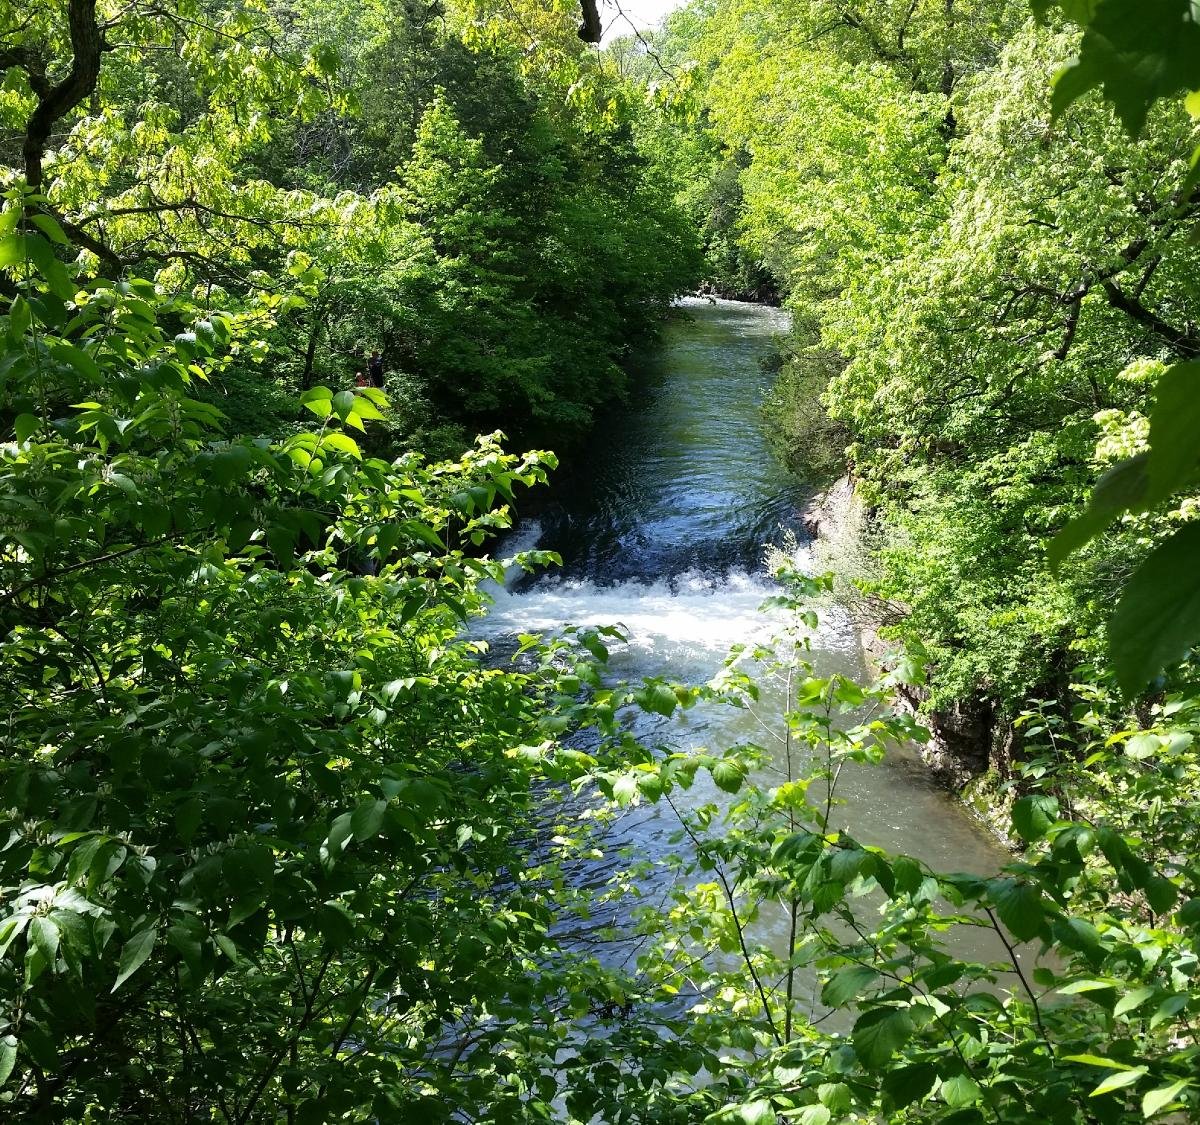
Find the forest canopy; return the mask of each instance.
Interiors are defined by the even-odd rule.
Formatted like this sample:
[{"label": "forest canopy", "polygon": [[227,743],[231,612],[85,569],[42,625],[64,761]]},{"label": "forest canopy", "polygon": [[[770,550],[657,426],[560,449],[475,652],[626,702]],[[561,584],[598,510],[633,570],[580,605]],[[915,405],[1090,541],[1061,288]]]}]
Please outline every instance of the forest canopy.
[{"label": "forest canopy", "polygon": [[[0,7],[0,829],[0,1105],[16,1121],[804,1123],[1190,1121],[1199,1115],[1200,913],[1196,527],[1200,28],[1188,1],[693,0],[653,31],[598,46],[605,4],[492,0],[44,0]],[[813,485],[847,473],[866,513],[855,556],[825,578],[775,554],[777,636],[734,653],[710,683],[620,678],[610,659],[630,638],[620,623],[513,636],[499,653],[471,632],[506,579],[560,561],[542,549],[496,558],[528,494],[605,426],[606,411],[649,378],[640,364],[677,298],[698,288],[725,297],[783,302],[791,323],[764,416],[785,459]],[[967,717],[984,777],[973,797],[1011,846],[992,871],[949,873],[858,839],[840,811],[844,778]],[[811,641],[831,597],[864,613],[892,648],[869,686],[820,666]],[[639,740],[634,715],[673,723],[696,707],[735,707],[756,718],[770,747]],[[650,864],[604,834],[633,805],[675,825],[662,893],[647,895]]]}]

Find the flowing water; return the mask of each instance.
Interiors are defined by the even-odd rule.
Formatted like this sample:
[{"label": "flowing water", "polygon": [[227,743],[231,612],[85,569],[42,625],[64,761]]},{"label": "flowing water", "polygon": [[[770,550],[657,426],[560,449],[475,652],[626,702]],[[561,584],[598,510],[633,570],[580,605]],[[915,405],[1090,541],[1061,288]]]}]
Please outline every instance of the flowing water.
[{"label": "flowing water", "polygon": [[[786,326],[786,313],[760,306],[695,299],[682,302],[665,335],[658,362],[633,403],[600,426],[590,448],[576,457],[575,471],[538,522],[520,527],[508,550],[537,547],[561,553],[563,567],[495,592],[495,609],[479,629],[491,641],[568,625],[624,625],[631,640],[609,662],[614,673],[636,683],[644,674],[701,684],[717,673],[731,645],[769,636],[775,623],[758,608],[773,591],[762,561],[764,544],[779,541],[788,527],[797,533],[805,489],[772,456],[763,434],[759,405],[771,379],[760,364]],[[841,782],[838,821],[862,842],[919,857],[940,870],[992,871],[1004,858],[997,846],[928,775],[914,754],[900,749],[878,766],[850,770]],[[714,750],[742,742],[775,743],[760,715],[730,707],[704,706],[670,717],[638,715],[634,727],[648,744]],[[832,606],[813,641],[817,674],[840,672],[862,679],[867,676],[857,630]],[[654,806],[620,817],[615,832],[644,859],[654,859],[679,846],[670,839],[678,825],[669,809]],[[721,798],[711,786],[698,785],[684,798],[692,803]]]}]

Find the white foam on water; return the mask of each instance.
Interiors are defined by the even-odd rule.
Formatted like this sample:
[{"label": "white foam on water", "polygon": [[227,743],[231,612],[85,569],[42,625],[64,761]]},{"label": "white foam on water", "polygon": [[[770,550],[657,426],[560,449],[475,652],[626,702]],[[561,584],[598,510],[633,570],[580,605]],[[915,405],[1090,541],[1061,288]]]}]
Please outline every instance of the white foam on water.
[{"label": "white foam on water", "polygon": [[653,582],[631,581],[601,586],[590,580],[545,578],[529,588],[515,591],[509,587],[493,591],[495,606],[476,631],[485,636],[551,632],[569,625],[584,627],[619,625],[629,633],[630,646],[664,658],[696,647],[710,652],[727,650],[731,645],[754,638],[771,626],[770,615],[760,612],[761,603],[774,592],[773,584],[763,578],[738,573],[718,581],[694,572]]},{"label": "white foam on water", "polygon": [[[607,584],[584,578],[556,578],[551,570],[533,584],[514,590],[513,583],[521,571],[513,567],[503,587],[492,585],[487,590],[494,604],[487,616],[472,623],[471,636],[491,641],[520,634],[551,634],[570,626],[588,628],[620,626],[629,642],[614,649],[617,666],[627,671],[669,675],[698,682],[712,676],[732,646],[766,643],[786,622],[786,610],[762,607],[765,601],[780,592],[777,584],[766,575],[735,572],[719,577],[692,571],[655,581],[631,580]],[[817,650],[857,655],[859,641],[842,607],[831,604],[820,607],[820,626],[811,641]],[[504,556],[536,546],[538,528],[520,528],[504,546]]]}]

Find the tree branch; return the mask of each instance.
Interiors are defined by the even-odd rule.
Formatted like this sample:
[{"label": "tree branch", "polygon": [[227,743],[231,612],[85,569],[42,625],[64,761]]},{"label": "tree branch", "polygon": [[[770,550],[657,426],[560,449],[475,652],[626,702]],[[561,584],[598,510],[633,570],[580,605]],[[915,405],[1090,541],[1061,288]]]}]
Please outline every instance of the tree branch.
[{"label": "tree branch", "polygon": [[101,57],[105,49],[104,38],[96,19],[96,0],[69,0],[68,17],[73,58],[70,71],[64,79],[40,95],[38,102],[27,122],[23,147],[26,182],[33,191],[41,191],[43,178],[43,162],[47,142],[56,123],[93,93],[99,77]]},{"label": "tree branch", "polygon": [[1200,340],[1192,329],[1182,330],[1168,323],[1136,298],[1124,292],[1113,281],[1105,280],[1102,285],[1110,305],[1118,309],[1149,329],[1165,341],[1171,344],[1178,353],[1186,357],[1200,356]]}]

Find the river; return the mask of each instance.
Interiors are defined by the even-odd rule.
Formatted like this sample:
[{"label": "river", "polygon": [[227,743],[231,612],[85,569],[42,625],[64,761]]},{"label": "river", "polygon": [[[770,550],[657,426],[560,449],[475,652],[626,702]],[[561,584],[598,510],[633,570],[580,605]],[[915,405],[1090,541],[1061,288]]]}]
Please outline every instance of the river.
[{"label": "river", "polygon": [[[564,625],[622,624],[629,633],[629,644],[613,652],[612,672],[636,683],[644,674],[703,684],[719,670],[730,646],[770,635],[773,621],[758,608],[774,591],[763,564],[763,547],[797,526],[807,490],[773,458],[764,435],[759,408],[772,379],[761,363],[788,324],[781,310],[740,303],[694,299],[682,302],[666,331],[657,362],[628,406],[603,422],[566,483],[555,488],[554,502],[538,521],[519,528],[508,549],[538,547],[560,553],[563,567],[494,592],[496,606],[479,631],[496,642],[517,634],[549,631]],[[992,871],[1005,858],[998,846],[931,778],[913,751],[900,748],[879,766],[853,769],[841,781],[839,822],[860,841],[917,857],[942,870]],[[760,714],[723,706],[704,706],[670,717],[638,715],[634,727],[648,744],[716,749],[748,741],[766,744]],[[826,609],[812,646],[818,675],[838,671],[861,679],[868,676],[857,631],[835,605]],[[620,817],[615,833],[643,859],[661,858],[678,845],[670,840],[678,825],[669,809],[653,806]],[[722,797],[710,786],[698,785],[686,798],[690,803]]]}]

